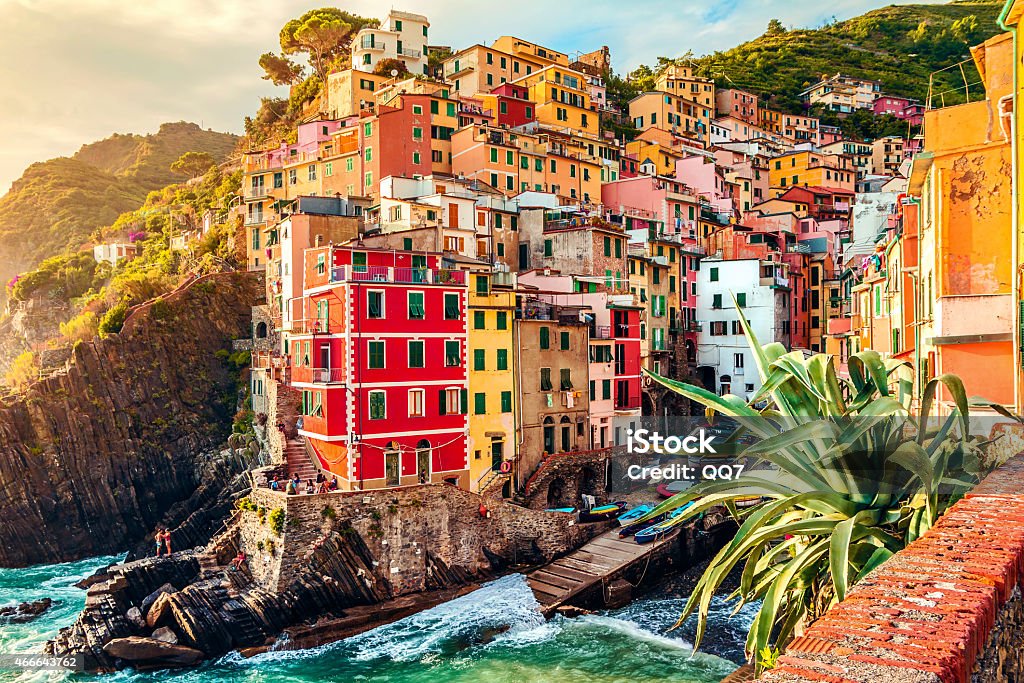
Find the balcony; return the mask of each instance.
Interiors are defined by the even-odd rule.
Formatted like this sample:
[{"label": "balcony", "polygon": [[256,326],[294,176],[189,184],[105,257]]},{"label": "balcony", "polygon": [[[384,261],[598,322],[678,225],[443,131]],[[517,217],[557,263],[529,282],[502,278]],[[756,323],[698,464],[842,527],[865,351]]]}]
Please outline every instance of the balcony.
[{"label": "balcony", "polygon": [[321,416],[305,415],[301,417],[303,424],[301,431],[307,432],[326,437],[329,436],[327,432],[327,422],[325,417]]},{"label": "balcony", "polygon": [[422,56],[422,51],[405,48],[403,48],[397,52],[401,57],[407,57],[411,58],[418,59]]},{"label": "balcony", "polygon": [[331,282],[364,282],[453,285],[466,285],[466,271],[445,269],[434,270],[425,268],[398,268],[378,266],[340,266],[331,269]]},{"label": "balcony", "polygon": [[257,226],[262,225],[266,223],[264,216],[261,212],[256,214],[247,214],[245,218],[245,226]]},{"label": "balcony", "polygon": [[611,326],[600,326],[592,325],[590,328],[590,339],[612,339]]},{"label": "balcony", "polygon": [[259,184],[259,185],[245,188],[244,197],[245,201],[256,201],[271,198],[271,190],[264,184]]},{"label": "balcony", "polygon": [[341,368],[315,368],[309,367],[297,366],[292,368],[291,373],[291,381],[298,383],[329,384],[343,383],[345,380],[345,371]]}]

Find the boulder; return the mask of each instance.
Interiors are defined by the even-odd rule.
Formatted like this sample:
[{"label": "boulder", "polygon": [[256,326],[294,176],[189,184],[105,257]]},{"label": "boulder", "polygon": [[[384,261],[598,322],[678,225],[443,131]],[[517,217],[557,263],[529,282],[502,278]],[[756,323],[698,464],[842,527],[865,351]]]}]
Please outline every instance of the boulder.
[{"label": "boulder", "polygon": [[163,593],[174,593],[176,589],[171,583],[165,583],[148,595],[141,601],[140,608],[142,613],[146,615],[153,604]]},{"label": "boulder", "polygon": [[127,620],[136,627],[141,628],[145,625],[145,621],[139,607],[130,607],[125,614]]},{"label": "boulder", "polygon": [[50,598],[43,598],[39,600],[28,602],[23,602],[16,606],[9,606],[0,608],[0,622],[9,623],[25,623],[33,620],[45,612],[52,606],[53,602]]},{"label": "boulder", "polygon": [[168,613],[171,605],[170,600],[171,593],[162,593],[154,602],[146,614],[145,623],[149,628],[153,628],[157,627],[164,615]]},{"label": "boulder", "polygon": [[151,637],[157,640],[168,643],[174,644],[178,644],[178,637],[176,633],[168,627],[160,627],[152,632]]},{"label": "boulder", "polygon": [[124,638],[115,638],[104,645],[103,650],[109,655],[117,659],[123,660],[133,665],[148,667],[183,667],[194,666],[205,658],[204,653],[196,649],[147,637],[131,636]]}]

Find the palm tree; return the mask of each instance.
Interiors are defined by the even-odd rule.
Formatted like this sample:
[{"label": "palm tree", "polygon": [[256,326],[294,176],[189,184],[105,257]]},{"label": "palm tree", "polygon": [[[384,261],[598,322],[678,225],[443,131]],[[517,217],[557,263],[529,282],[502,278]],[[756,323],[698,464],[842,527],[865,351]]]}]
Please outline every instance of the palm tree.
[{"label": "palm tree", "polygon": [[[926,383],[920,405],[920,415],[929,416],[940,384],[953,400],[953,413],[941,421],[918,420],[911,416],[912,367],[867,349],[849,358],[849,380],[837,376],[833,356],[818,354],[808,358],[777,343],[761,346],[742,313],[737,307],[763,386],[749,401],[731,395],[719,396],[702,388],[648,373],[654,381],[705,406],[708,411],[731,417],[739,426],[729,439],[759,464],[732,481],[705,481],[659,505],[648,517],[658,516],[696,500],[674,523],[681,524],[714,507],[723,505],[740,524],[733,539],[715,556],[690,597],[676,626],[696,612],[698,620],[695,648],[704,635],[710,601],[728,575],[740,567],[739,587],[728,596],[740,606],[760,600],[761,604],[746,641],[746,653],[760,669],[807,623],[846,597],[849,587],[929,528],[946,508],[979,480],[981,439],[970,435],[967,398],[962,381],[954,375],[943,375]],[[758,495],[761,503],[740,510],[735,503]],[[739,437],[757,444],[743,448]]]}]

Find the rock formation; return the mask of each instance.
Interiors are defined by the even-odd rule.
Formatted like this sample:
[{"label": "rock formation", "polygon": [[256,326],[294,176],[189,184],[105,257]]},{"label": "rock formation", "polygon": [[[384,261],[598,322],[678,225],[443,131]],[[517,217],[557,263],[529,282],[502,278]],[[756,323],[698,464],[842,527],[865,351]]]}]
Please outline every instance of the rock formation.
[{"label": "rock formation", "polygon": [[[239,377],[216,352],[230,349],[232,339],[249,336],[249,307],[261,299],[262,285],[255,273],[232,273],[205,277],[163,299],[167,305],[138,307],[129,317],[120,334],[75,346],[68,370],[33,384],[23,396],[0,406],[0,517],[0,567],[69,561],[100,554],[120,552],[145,538],[170,511],[172,526],[186,521],[193,512],[218,497],[218,486],[203,488],[204,472],[230,472],[232,467],[207,464],[210,452],[228,436],[238,396]],[[192,505],[180,503],[197,496]]]}]

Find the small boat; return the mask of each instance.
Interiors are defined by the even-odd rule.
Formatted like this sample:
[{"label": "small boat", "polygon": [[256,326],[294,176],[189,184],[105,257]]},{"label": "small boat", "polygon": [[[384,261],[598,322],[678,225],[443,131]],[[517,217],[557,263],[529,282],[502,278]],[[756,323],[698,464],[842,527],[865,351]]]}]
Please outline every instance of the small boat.
[{"label": "small boat", "polygon": [[587,510],[579,510],[579,522],[591,522],[608,520],[619,516],[625,508],[627,502],[623,501],[619,501],[611,504],[596,506]]},{"label": "small boat", "polygon": [[662,521],[667,517],[667,513],[663,513],[645,521],[630,524],[619,529],[619,538],[625,538],[631,536],[640,531]]},{"label": "small boat", "polygon": [[548,512],[576,513],[576,507],[562,507],[560,508],[550,508],[544,511]]},{"label": "small boat", "polygon": [[618,517],[618,521],[621,526],[626,527],[650,512],[654,509],[654,506],[649,504],[641,504],[631,509]]},{"label": "small boat", "polygon": [[693,481],[685,480],[680,480],[659,485],[656,490],[659,495],[665,498],[670,498],[675,495],[690,488],[694,483]]},{"label": "small boat", "polygon": [[693,500],[685,505],[670,512],[664,520],[640,530],[635,533],[634,538],[638,544],[645,544],[656,540],[670,533],[674,528],[673,520],[682,514],[690,507],[695,504]]}]

